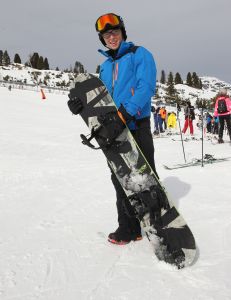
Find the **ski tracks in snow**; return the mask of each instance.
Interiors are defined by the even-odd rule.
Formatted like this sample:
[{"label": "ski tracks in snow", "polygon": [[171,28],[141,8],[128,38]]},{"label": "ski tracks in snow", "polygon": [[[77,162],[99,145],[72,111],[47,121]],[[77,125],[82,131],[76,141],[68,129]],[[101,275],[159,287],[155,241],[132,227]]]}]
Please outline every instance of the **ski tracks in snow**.
[{"label": "ski tracks in snow", "polygon": [[[93,287],[87,296],[86,299],[92,300],[97,298],[97,294],[101,292],[102,295],[105,288],[108,288],[109,284],[109,283],[113,277],[115,272],[116,272],[116,268],[121,260],[125,255],[126,251],[127,253],[128,251],[127,247],[126,249],[122,249],[124,250],[122,254],[117,255],[113,262],[108,267],[103,273],[101,278],[97,281],[96,282],[95,287]],[[113,291],[112,292],[113,294]]]}]

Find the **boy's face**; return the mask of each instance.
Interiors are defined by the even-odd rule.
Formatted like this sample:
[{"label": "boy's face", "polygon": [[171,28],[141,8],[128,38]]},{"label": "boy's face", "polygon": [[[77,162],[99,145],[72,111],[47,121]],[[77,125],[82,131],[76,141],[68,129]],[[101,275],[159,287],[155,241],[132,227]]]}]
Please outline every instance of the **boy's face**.
[{"label": "boy's face", "polygon": [[109,30],[102,34],[102,36],[105,42],[107,47],[112,50],[117,50],[119,47],[123,39],[122,33],[121,29],[111,29],[113,30]]}]

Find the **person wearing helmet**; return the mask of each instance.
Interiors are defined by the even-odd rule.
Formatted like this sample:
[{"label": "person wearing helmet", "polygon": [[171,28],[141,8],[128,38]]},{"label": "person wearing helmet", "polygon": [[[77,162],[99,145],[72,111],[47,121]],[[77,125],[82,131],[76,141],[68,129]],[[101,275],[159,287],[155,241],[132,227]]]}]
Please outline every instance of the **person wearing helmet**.
[{"label": "person wearing helmet", "polygon": [[182,131],[182,133],[184,133],[185,134],[189,126],[190,132],[190,133],[193,137],[194,131],[193,124],[193,120],[195,120],[195,115],[194,106],[192,106],[190,101],[187,101],[186,104],[184,111],[185,116],[185,120],[184,127]]},{"label": "person wearing helmet", "polygon": [[218,134],[219,138],[218,139],[218,143],[224,143],[223,137],[224,125],[224,124],[226,121],[228,133],[231,141],[231,100],[228,96],[228,92],[227,89],[223,88],[221,88],[216,99],[215,106],[214,115],[215,117],[219,117],[219,130]]},{"label": "person wearing helmet", "polygon": [[[99,17],[96,22],[95,27],[100,41],[108,50],[99,50],[100,53],[106,57],[105,61],[100,67],[100,72],[99,76],[107,88],[113,98],[118,109],[118,124],[122,120],[126,123],[147,160],[150,165],[157,176],[154,160],[154,148],[150,125],[151,97],[155,94],[156,78],[156,68],[154,59],[151,53],[145,48],[140,46],[136,46],[131,42],[126,42],[127,36],[124,23],[121,17],[113,13],[108,13]],[[109,234],[108,241],[119,245],[142,239],[140,224],[139,220],[134,217],[134,211],[127,198],[125,193],[115,175],[111,169],[111,179],[116,191],[118,219],[119,226],[115,232]],[[82,110],[81,100],[69,98],[68,105],[73,114],[77,114]]]}]

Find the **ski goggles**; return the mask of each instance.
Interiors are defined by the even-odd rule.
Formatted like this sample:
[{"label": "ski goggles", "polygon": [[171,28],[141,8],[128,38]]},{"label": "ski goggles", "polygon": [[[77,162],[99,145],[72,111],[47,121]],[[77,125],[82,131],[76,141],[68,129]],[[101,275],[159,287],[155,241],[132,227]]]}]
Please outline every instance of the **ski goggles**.
[{"label": "ski goggles", "polygon": [[110,13],[99,17],[96,22],[96,30],[99,32],[101,32],[105,30],[107,24],[111,25],[113,27],[119,26],[120,24],[120,20],[119,16],[118,16],[114,14]]}]

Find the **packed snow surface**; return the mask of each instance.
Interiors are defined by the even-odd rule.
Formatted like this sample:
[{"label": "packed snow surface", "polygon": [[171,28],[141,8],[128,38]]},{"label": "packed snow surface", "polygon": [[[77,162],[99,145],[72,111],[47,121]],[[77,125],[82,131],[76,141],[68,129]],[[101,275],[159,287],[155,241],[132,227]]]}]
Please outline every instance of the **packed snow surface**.
[{"label": "packed snow surface", "polygon": [[[157,260],[151,245],[145,236],[141,241],[122,246],[111,245],[107,240],[107,235],[117,228],[116,200],[106,161],[101,151],[95,151],[81,144],[79,134],[89,132],[79,116],[73,116],[67,108],[67,95],[46,94],[46,100],[42,100],[39,92],[1,88],[0,93],[0,281],[0,300],[77,300],[93,299],[99,300],[118,299],[147,300],[151,299],[170,300],[226,300],[231,299],[230,277],[231,273],[231,196],[231,161],[170,171],[164,169],[163,164],[184,163],[181,142],[172,141],[171,137],[154,139],[156,166],[162,182],[179,211],[184,217],[194,234],[198,248],[198,258],[191,267],[180,270]],[[215,145],[205,139],[204,152],[220,157],[231,157],[231,146],[228,142],[228,135],[223,135],[226,143]],[[184,143],[187,161],[201,157],[201,141],[190,141]],[[201,133],[197,128],[195,136],[200,137]]]}]

